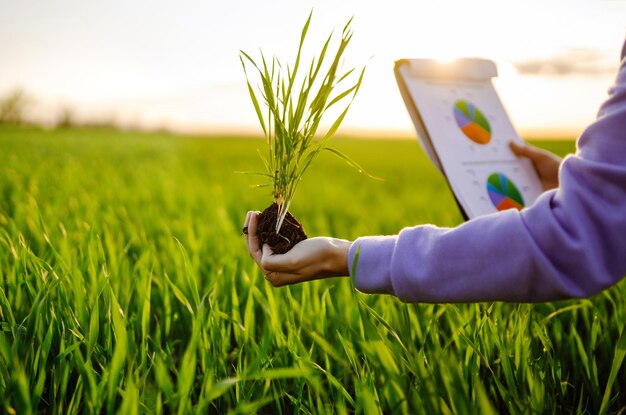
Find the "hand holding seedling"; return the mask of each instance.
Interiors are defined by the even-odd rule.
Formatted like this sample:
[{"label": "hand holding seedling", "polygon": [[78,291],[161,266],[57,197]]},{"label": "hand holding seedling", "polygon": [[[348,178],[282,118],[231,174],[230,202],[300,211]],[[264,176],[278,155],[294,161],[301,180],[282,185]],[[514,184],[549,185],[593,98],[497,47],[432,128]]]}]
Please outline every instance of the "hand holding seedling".
[{"label": "hand holding seedling", "polygon": [[351,242],[344,240],[326,237],[316,237],[301,241],[285,254],[274,254],[269,245],[260,243],[257,233],[258,216],[260,212],[248,212],[244,225],[249,231],[245,234],[249,252],[252,257],[265,274],[265,278],[275,287],[330,277],[348,276],[347,258]]},{"label": "hand holding seedling", "polygon": [[515,155],[528,158],[533,164],[538,174],[544,188],[546,190],[557,188],[559,184],[558,172],[562,159],[552,153],[528,144],[521,146],[511,141],[510,147]]}]

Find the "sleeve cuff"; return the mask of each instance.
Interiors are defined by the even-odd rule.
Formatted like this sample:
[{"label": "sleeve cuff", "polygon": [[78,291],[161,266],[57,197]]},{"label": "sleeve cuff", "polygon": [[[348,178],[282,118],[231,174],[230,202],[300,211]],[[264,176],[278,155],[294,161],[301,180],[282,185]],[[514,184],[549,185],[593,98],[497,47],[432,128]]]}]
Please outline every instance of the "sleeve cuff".
[{"label": "sleeve cuff", "polygon": [[372,293],[395,294],[393,288],[391,281],[391,267],[392,257],[396,242],[398,236],[372,236],[358,238],[350,247],[348,258],[348,269],[356,289],[364,293]]}]

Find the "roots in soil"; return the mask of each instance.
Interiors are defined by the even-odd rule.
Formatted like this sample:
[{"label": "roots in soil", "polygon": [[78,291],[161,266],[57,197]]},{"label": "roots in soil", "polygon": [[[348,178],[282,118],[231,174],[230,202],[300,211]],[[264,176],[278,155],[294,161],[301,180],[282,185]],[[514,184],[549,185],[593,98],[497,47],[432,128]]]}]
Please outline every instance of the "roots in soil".
[{"label": "roots in soil", "polygon": [[258,216],[257,233],[261,244],[268,244],[272,249],[275,254],[282,254],[287,252],[300,241],[307,239],[307,236],[301,224],[291,213],[287,213],[278,235],[275,231],[278,215],[278,208],[277,204],[273,203]]}]

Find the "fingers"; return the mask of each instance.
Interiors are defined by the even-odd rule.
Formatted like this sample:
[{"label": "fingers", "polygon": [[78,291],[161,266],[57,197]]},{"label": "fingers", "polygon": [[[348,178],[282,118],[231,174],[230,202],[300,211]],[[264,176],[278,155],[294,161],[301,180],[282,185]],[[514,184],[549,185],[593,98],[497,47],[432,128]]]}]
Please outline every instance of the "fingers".
[{"label": "fingers", "polygon": [[290,274],[287,265],[290,263],[288,255],[274,255],[270,247],[265,244],[261,245],[257,234],[258,220],[258,212],[251,211],[247,213],[243,228],[247,227],[247,233],[245,233],[248,250],[250,255],[265,274],[265,279],[271,283],[274,287],[278,287],[295,283],[300,281],[301,276],[294,274]]},{"label": "fingers", "polygon": [[269,246],[265,244],[261,245],[260,241],[257,234],[258,224],[258,216],[260,212],[256,211],[249,211],[246,216],[243,227],[243,235],[245,236],[248,249],[250,255],[261,269],[265,275],[265,279],[275,287],[279,287],[296,283],[302,281],[302,276],[295,274],[289,274],[290,270],[288,265],[294,262],[290,259],[290,255],[275,255]]},{"label": "fingers", "polygon": [[518,144],[515,142],[510,142],[509,145],[513,153],[518,156],[529,157],[530,152],[530,148],[526,145],[522,145]]},{"label": "fingers", "polygon": [[545,157],[545,155],[543,151],[537,148],[527,144],[520,145],[520,144],[514,142],[510,142],[509,145],[512,151],[515,155],[528,158],[532,161],[536,161],[540,158]]},{"label": "fingers", "polygon": [[261,263],[263,254],[259,239],[257,233],[257,220],[259,212],[248,212],[246,219],[246,223],[247,224],[243,225],[248,227],[248,231],[246,235],[246,238],[249,254],[260,267]]},{"label": "fingers", "polygon": [[282,273],[276,272],[270,272],[266,274],[265,279],[272,284],[273,287],[279,287],[293,284],[298,283],[303,281],[302,276],[291,274]]},{"label": "fingers", "polygon": [[250,211],[248,211],[243,225],[242,231],[242,235],[247,235],[248,233],[248,226],[250,215],[253,213]]},{"label": "fingers", "polygon": [[306,280],[305,276],[300,274],[298,267],[297,257],[294,252],[294,249],[284,254],[274,254],[271,248],[267,245],[263,245],[262,250],[263,253],[261,263],[261,267],[265,274],[266,274],[265,279],[275,287],[279,287],[296,283]]},{"label": "fingers", "polygon": [[261,267],[265,270],[279,272],[294,272],[297,262],[294,256],[295,256],[294,249],[284,254],[274,254],[269,245],[265,244],[262,248],[262,254]]}]

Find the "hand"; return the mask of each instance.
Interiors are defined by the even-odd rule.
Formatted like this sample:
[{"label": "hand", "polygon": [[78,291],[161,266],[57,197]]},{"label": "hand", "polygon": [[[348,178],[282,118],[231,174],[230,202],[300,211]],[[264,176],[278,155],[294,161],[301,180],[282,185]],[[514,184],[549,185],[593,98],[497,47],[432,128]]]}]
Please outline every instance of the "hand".
[{"label": "hand", "polygon": [[519,145],[513,142],[510,142],[510,147],[515,155],[528,158],[533,164],[537,172],[545,190],[555,189],[559,186],[558,172],[560,164],[562,160],[561,158],[545,150],[529,145],[530,144]]},{"label": "hand", "polygon": [[247,229],[246,240],[249,252],[252,257],[265,274],[265,278],[275,287],[309,281],[317,279],[349,275],[347,260],[351,242],[344,240],[326,237],[317,237],[304,240],[297,244],[289,251],[283,255],[274,254],[269,246],[265,244],[261,246],[257,234],[257,217],[260,212],[248,212],[244,225]]}]

